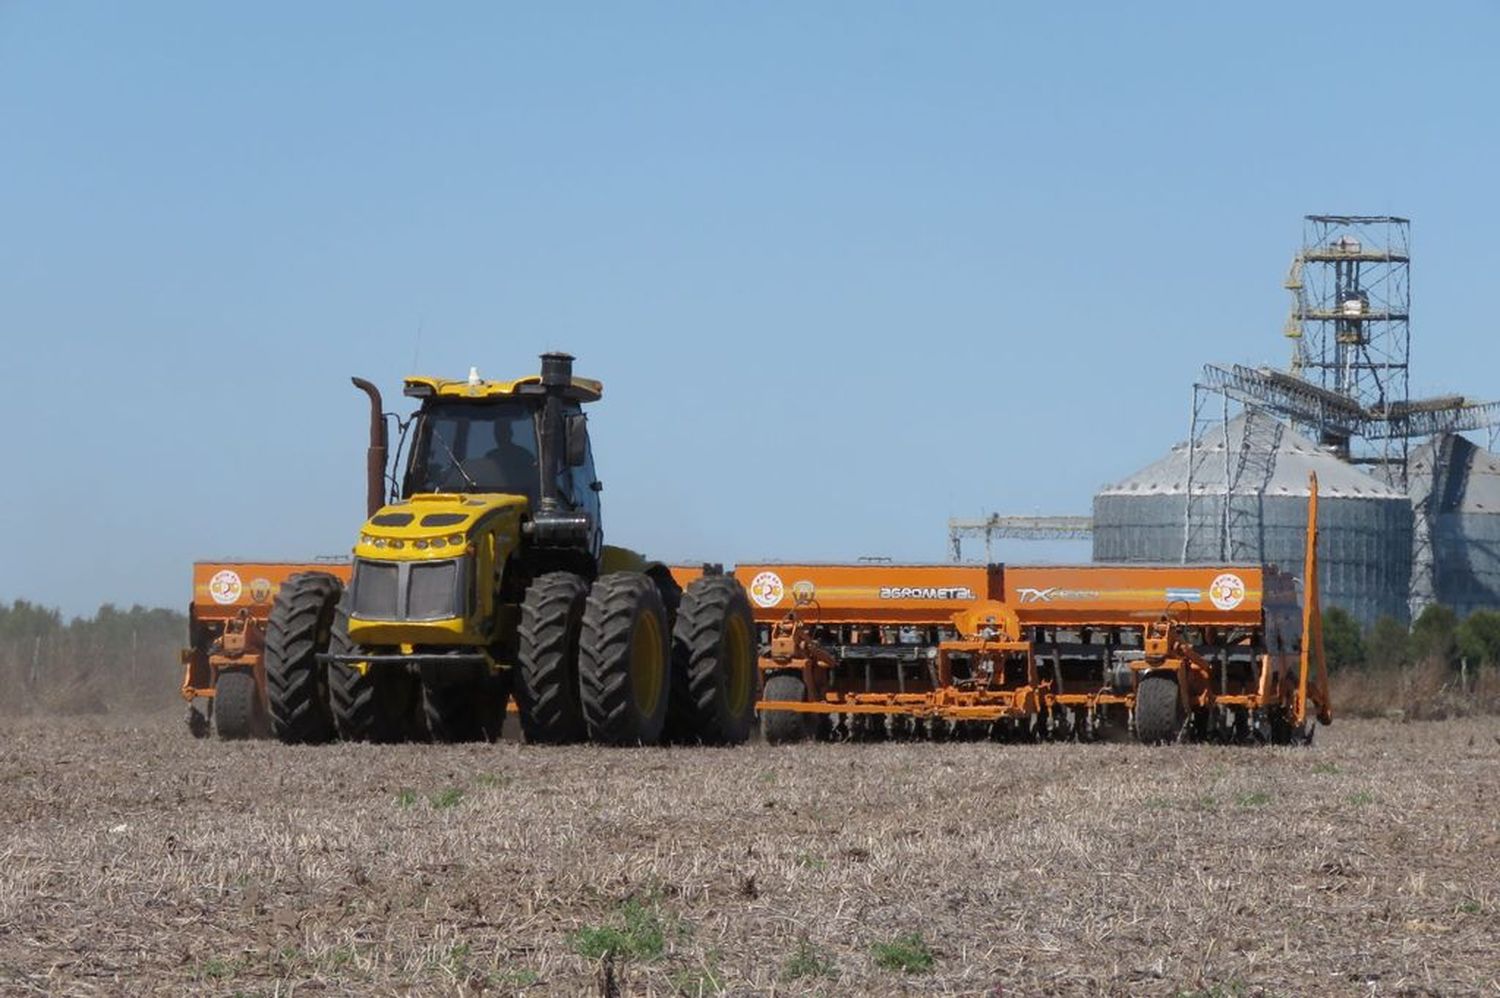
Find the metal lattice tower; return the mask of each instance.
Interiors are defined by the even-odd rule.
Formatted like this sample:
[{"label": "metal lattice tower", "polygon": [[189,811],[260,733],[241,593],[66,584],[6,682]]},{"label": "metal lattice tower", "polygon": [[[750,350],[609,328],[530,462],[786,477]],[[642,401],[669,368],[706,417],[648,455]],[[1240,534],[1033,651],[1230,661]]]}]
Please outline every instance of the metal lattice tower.
[{"label": "metal lattice tower", "polygon": [[[1409,402],[1408,381],[1410,346],[1410,220],[1392,216],[1305,216],[1303,245],[1295,257],[1285,285],[1293,297],[1285,334],[1293,340],[1292,372],[1322,388],[1348,398],[1372,415],[1403,411]],[[1409,438],[1403,434],[1387,435],[1365,447],[1333,427],[1313,426],[1320,434],[1320,442],[1359,463],[1405,466]]]}]

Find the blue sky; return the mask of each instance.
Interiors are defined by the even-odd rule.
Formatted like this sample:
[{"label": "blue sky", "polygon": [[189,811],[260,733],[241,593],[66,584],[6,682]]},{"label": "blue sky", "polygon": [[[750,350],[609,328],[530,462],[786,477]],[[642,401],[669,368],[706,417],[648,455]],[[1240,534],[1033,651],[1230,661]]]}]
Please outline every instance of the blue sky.
[{"label": "blue sky", "polygon": [[[1205,360],[1283,361],[1284,272],[1308,212],[1395,213],[1413,218],[1413,394],[1447,389],[1500,398],[1494,307],[1500,228],[1496,191],[1499,6],[1492,4],[535,4],[69,4],[0,2],[0,321],[6,550],[0,558],[0,601],[24,596],[80,614],[103,602],[185,605],[195,557],[303,557],[347,551],[360,519],[365,411],[347,376],[372,377],[396,406],[401,375],[530,372],[540,350],[568,348],[607,391],[592,420],[611,540],[669,559],[944,557],[948,515],[1087,511],[1092,491],[1148,462],[1186,434],[1191,379]],[[1086,549],[1010,546],[1005,558],[1086,556]]]}]

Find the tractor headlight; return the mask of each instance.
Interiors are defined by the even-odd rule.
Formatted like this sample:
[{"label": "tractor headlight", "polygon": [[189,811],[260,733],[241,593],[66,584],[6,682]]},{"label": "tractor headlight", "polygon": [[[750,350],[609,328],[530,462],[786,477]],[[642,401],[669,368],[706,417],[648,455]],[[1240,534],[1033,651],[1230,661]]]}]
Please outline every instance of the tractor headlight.
[{"label": "tractor headlight", "polygon": [[430,542],[430,546],[435,549],[437,549],[446,547],[447,543],[446,539],[442,537],[432,538]]},{"label": "tractor headlight", "polygon": [[389,542],[389,546],[394,549],[403,549],[405,546],[405,542],[400,539],[391,539]]},{"label": "tractor headlight", "polygon": [[413,543],[413,548],[420,550],[428,549],[429,543],[426,539],[416,539]]},{"label": "tractor headlight", "polygon": [[453,534],[448,537],[448,543],[455,545],[462,545],[464,541],[464,536],[461,534]]},{"label": "tractor headlight", "polygon": [[374,547],[381,548],[386,547],[388,543],[385,537],[374,537],[371,542]]}]

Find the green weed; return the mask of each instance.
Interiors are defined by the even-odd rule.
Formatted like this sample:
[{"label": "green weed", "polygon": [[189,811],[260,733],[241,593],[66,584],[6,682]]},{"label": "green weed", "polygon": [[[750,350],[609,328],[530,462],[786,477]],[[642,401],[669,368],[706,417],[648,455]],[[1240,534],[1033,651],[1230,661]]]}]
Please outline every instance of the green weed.
[{"label": "green weed", "polygon": [[932,971],[936,957],[918,932],[902,934],[891,941],[872,944],[871,951],[877,966],[890,970],[899,970],[906,973],[924,973]]},{"label": "green weed", "polygon": [[576,952],[591,959],[599,959],[606,955],[654,961],[664,953],[666,946],[666,931],[657,912],[634,899],[625,902],[613,924],[600,926],[584,926],[572,936],[572,945]]},{"label": "green weed", "polygon": [[540,975],[535,971],[525,968],[510,970],[486,974],[486,982],[493,986],[503,988],[526,988],[534,986],[540,982]]},{"label": "green weed", "polygon": [[428,800],[434,809],[445,809],[457,806],[463,799],[465,795],[461,789],[454,787],[449,787],[432,794]]},{"label": "green weed", "polygon": [[799,938],[797,948],[783,965],[781,975],[784,980],[795,980],[808,977],[831,976],[835,973],[835,963],[825,952],[813,945],[805,934]]},{"label": "green weed", "polygon": [[198,965],[198,977],[213,980],[222,980],[235,977],[244,967],[244,962],[240,959],[230,959],[214,957],[203,961]]}]

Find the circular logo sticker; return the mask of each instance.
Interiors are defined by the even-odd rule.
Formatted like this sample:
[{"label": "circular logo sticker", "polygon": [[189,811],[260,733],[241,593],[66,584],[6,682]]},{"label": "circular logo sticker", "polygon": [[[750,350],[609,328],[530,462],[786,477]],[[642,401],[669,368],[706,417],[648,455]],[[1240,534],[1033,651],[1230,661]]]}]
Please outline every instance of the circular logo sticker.
[{"label": "circular logo sticker", "polygon": [[753,601],[762,608],[769,608],[778,605],[784,597],[785,591],[783,583],[779,576],[774,572],[766,571],[755,576],[750,585],[750,594]]},{"label": "circular logo sticker", "polygon": [[242,592],[242,581],[236,572],[229,570],[220,570],[210,580],[208,586],[210,595],[215,602],[222,605],[233,604],[240,599]]},{"label": "circular logo sticker", "polygon": [[252,601],[257,604],[263,604],[269,601],[272,591],[272,585],[269,579],[263,578],[255,578],[250,584],[249,590]]},{"label": "circular logo sticker", "polygon": [[1209,589],[1209,595],[1214,606],[1221,610],[1227,611],[1239,606],[1245,597],[1246,591],[1244,581],[1238,576],[1231,573],[1224,573],[1215,578]]},{"label": "circular logo sticker", "polygon": [[816,591],[814,583],[809,580],[799,580],[793,584],[791,589],[794,603],[800,606],[814,602]]}]

